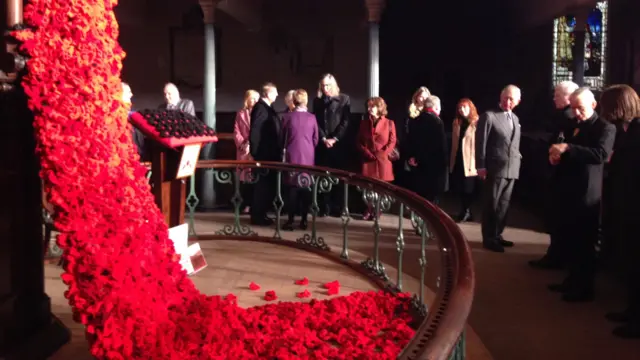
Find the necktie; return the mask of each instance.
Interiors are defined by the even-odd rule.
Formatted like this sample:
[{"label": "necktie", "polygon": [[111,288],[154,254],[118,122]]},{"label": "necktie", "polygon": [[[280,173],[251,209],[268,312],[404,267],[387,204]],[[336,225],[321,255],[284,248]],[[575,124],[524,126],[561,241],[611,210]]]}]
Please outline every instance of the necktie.
[{"label": "necktie", "polygon": [[508,123],[508,126],[511,131],[513,131],[514,127],[513,120],[511,112],[507,112],[506,115]]}]

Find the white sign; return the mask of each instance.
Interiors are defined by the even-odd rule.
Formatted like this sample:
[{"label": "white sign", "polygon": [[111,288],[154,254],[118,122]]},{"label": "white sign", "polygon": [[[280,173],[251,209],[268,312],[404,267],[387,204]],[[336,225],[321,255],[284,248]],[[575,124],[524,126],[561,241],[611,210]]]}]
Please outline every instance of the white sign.
[{"label": "white sign", "polygon": [[176,178],[179,179],[189,177],[194,174],[195,170],[202,144],[198,143],[199,144],[192,144],[184,146]]},{"label": "white sign", "polygon": [[187,223],[171,228],[170,227],[168,237],[172,240],[176,254],[180,255],[180,263],[182,267],[189,275],[193,275],[207,266],[207,264],[201,249],[199,243],[195,243],[189,246],[188,242],[189,229]]}]

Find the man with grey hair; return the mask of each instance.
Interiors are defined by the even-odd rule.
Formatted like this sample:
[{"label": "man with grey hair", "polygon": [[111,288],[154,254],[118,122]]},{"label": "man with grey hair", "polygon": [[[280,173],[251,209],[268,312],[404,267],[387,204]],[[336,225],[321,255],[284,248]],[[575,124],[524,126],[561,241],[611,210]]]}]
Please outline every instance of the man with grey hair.
[{"label": "man with grey hair", "polygon": [[179,91],[176,85],[172,83],[167,83],[164,87],[164,91],[165,103],[159,106],[161,109],[178,110],[191,115],[195,117],[195,109],[194,104],[191,100],[187,99],[181,99]]},{"label": "man with grey hair", "polygon": [[[555,171],[552,171],[549,186],[548,213],[548,230],[550,237],[550,244],[545,255],[541,259],[529,261],[529,265],[534,268],[555,270],[562,269],[567,265],[569,253],[567,245],[567,241],[563,241],[559,233],[559,229],[561,225],[562,215],[557,211],[564,200],[564,195],[562,189],[557,186],[558,182]],[[572,135],[576,125],[575,116],[570,105],[570,96],[580,87],[572,81],[561,81],[555,88],[553,100],[556,110],[554,116],[552,116],[547,128],[552,134],[549,142],[549,146],[567,141]]]},{"label": "man with grey hair", "polygon": [[502,235],[504,230],[512,192],[515,182],[519,177],[521,155],[519,150],[521,133],[519,118],[511,111],[521,102],[521,91],[516,85],[508,85],[502,91],[500,97],[499,110],[486,112],[479,117],[476,133],[476,165],[479,178],[485,180],[484,189],[485,196],[483,205],[482,226],[483,247],[488,250],[496,252],[504,252],[504,247],[514,246],[513,242],[505,240]]},{"label": "man with grey hair", "polygon": [[557,214],[563,214],[560,229],[560,235],[570,246],[569,272],[563,283],[549,285],[549,290],[563,293],[563,300],[569,302],[577,302],[592,301],[594,294],[594,281],[596,270],[596,245],[599,232],[603,171],[604,165],[612,151],[616,132],[615,126],[600,118],[595,110],[597,104],[594,95],[589,88],[583,87],[575,91],[571,96],[571,107],[575,114],[577,125],[571,137],[565,142],[553,145],[549,148],[549,162],[557,167],[557,181],[564,197]]}]

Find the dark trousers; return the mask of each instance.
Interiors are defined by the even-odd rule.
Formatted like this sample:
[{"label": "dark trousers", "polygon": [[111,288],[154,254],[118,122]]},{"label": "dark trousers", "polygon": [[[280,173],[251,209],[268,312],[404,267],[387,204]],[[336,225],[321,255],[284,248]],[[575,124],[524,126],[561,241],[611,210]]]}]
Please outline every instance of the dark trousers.
[{"label": "dark trousers", "polygon": [[550,261],[561,264],[568,264],[570,253],[569,240],[565,239],[566,234],[563,233],[563,225],[566,220],[566,207],[569,201],[563,197],[563,190],[552,185],[549,190],[550,197],[548,201],[546,212],[548,214],[547,223],[547,227],[550,239],[550,244],[545,255]]},{"label": "dark trousers", "polygon": [[569,273],[565,281],[570,290],[578,292],[585,291],[593,291],[597,263],[596,250],[596,244],[598,240],[599,232],[599,220],[600,206],[596,205],[579,209],[575,209],[565,214],[560,233],[562,241],[566,241],[566,245],[569,250]]},{"label": "dark trousers", "polygon": [[269,172],[268,174],[262,175],[255,185],[253,191],[253,200],[251,208],[251,219],[258,221],[266,217],[267,212],[272,205],[276,191],[276,177],[274,172]]},{"label": "dark trousers", "polygon": [[509,209],[512,192],[515,183],[515,179],[510,179],[490,176],[485,179],[484,186],[483,215],[482,213],[482,234],[484,243],[497,242],[501,237],[506,225],[507,214]]},{"label": "dark trousers", "polygon": [[296,214],[300,214],[302,220],[306,221],[311,203],[312,193],[308,188],[302,188],[295,186],[290,186],[287,200],[288,218],[289,222],[293,222]]}]

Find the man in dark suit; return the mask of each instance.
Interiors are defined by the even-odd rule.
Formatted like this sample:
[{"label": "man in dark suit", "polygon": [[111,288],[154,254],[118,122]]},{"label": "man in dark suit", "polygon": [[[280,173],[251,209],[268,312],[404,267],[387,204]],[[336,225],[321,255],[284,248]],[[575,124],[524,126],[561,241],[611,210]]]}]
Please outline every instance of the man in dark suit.
[{"label": "man in dark suit", "polygon": [[513,242],[505,240],[502,235],[504,230],[512,192],[515,182],[519,176],[521,157],[519,149],[521,133],[519,119],[512,111],[521,101],[521,90],[514,85],[508,85],[502,91],[500,97],[500,111],[489,111],[481,115],[478,122],[476,134],[476,164],[479,178],[485,180],[484,189],[485,196],[483,205],[482,226],[483,247],[494,252],[504,252],[504,247],[513,247]]},{"label": "man in dark suit", "polygon": [[178,110],[196,117],[194,104],[191,100],[187,99],[181,99],[179,91],[175,84],[171,83],[167,83],[164,88],[165,103],[160,105],[160,108],[165,108],[169,110]]},{"label": "man in dark suit", "polygon": [[[272,83],[266,83],[262,88],[261,98],[254,106],[251,112],[250,137],[249,141],[251,154],[255,161],[272,161],[276,162],[281,161],[282,157],[281,124],[279,115],[272,106],[278,95],[277,87]],[[269,205],[273,199],[273,195],[275,192],[275,183],[274,170],[270,170],[269,174],[260,178],[257,183],[254,193],[254,202],[251,208],[251,220],[252,224],[265,226],[273,224],[273,221],[266,216]]]},{"label": "man in dark suit", "polygon": [[604,165],[612,151],[616,132],[615,126],[600,118],[595,110],[597,104],[593,93],[587,87],[576,90],[571,97],[571,105],[576,117],[577,125],[572,136],[567,142],[553,145],[549,149],[550,164],[557,165],[557,180],[564,194],[562,214],[561,236],[570,248],[569,273],[563,283],[550,285],[549,290],[563,292],[563,301],[574,302],[589,301],[593,299],[596,268],[596,243],[598,239]]},{"label": "man in dark suit", "polygon": [[[550,244],[545,255],[541,259],[529,261],[529,265],[534,268],[545,269],[562,269],[567,265],[569,253],[566,241],[563,241],[559,232],[563,214],[559,213],[558,210],[564,199],[563,191],[558,185],[557,173],[552,168],[549,186],[548,213],[548,230],[550,237]],[[549,142],[549,146],[568,141],[573,134],[576,124],[575,116],[570,105],[570,96],[580,87],[572,81],[562,81],[555,88],[553,99],[556,111],[548,126],[551,136]]]}]

